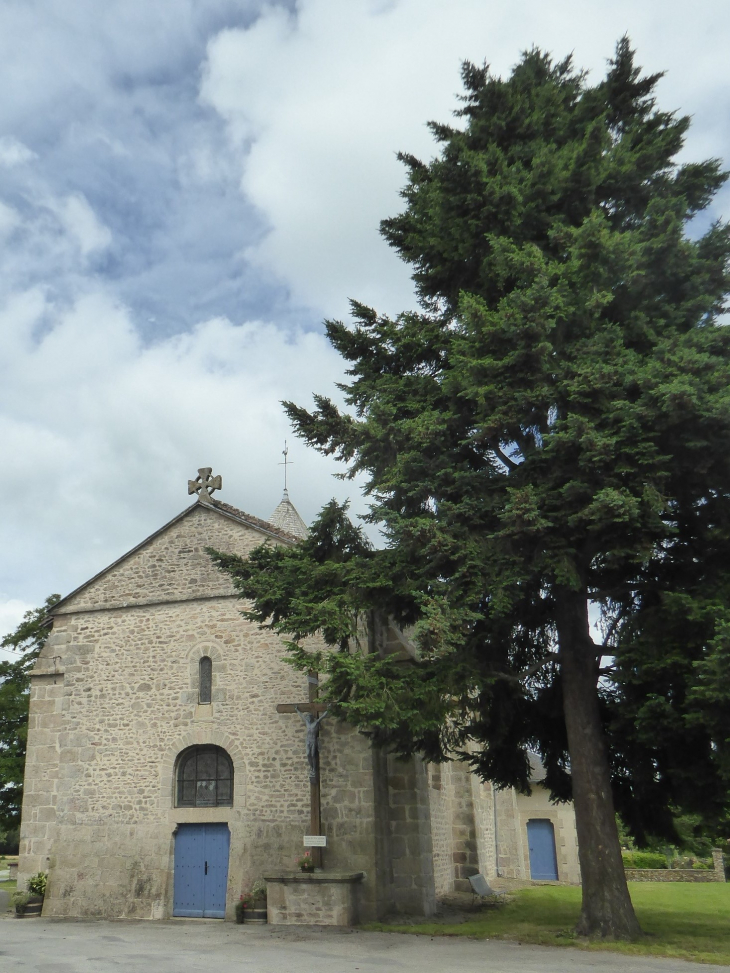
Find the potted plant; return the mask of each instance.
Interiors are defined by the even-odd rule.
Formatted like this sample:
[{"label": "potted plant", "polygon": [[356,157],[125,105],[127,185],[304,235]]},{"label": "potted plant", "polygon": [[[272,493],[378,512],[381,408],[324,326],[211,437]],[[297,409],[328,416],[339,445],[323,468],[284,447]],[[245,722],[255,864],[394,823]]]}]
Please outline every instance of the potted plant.
[{"label": "potted plant", "polygon": [[309,851],[307,851],[295,861],[302,872],[314,872],[315,866]]},{"label": "potted plant", "polygon": [[39,872],[29,878],[27,882],[27,891],[29,895],[23,914],[26,916],[40,916],[42,911],[43,902],[46,890],[47,882],[47,873],[43,872]]},{"label": "potted plant", "polygon": [[242,894],[236,906],[236,921],[248,923],[267,923],[267,893],[266,884],[260,879],[253,883],[251,890]]},{"label": "potted plant", "polygon": [[41,915],[47,880],[47,873],[39,872],[27,880],[27,890],[16,890],[11,897],[17,918],[24,918]]},{"label": "potted plant", "polygon": [[15,912],[16,918],[24,918],[27,906],[30,900],[30,894],[23,890],[17,890],[12,893],[11,899]]}]

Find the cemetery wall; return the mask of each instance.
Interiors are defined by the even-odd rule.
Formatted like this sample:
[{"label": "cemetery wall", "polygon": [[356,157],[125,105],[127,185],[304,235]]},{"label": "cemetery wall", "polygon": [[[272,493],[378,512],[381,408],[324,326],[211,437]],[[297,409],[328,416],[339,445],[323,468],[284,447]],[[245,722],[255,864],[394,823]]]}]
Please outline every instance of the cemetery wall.
[{"label": "cemetery wall", "polygon": [[625,869],[627,881],[650,882],[686,882],[695,883],[722,882],[726,881],[724,874],[719,874],[714,870],[688,869]]}]

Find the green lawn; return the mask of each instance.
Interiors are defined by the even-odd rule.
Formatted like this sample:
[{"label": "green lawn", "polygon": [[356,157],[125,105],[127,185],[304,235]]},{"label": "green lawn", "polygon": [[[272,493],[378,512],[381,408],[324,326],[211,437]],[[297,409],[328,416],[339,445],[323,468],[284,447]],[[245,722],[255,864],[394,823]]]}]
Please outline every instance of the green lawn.
[{"label": "green lawn", "polygon": [[2,889],[10,892],[15,891],[18,882],[14,879],[12,880],[8,880],[0,881],[0,889]]},{"label": "green lawn", "polygon": [[572,932],[580,912],[580,889],[575,887],[541,886],[518,891],[504,906],[480,910],[473,920],[454,925],[431,923],[403,926],[377,924],[369,927],[387,931],[434,935],[469,936],[483,938],[501,938],[529,943],[616,951],[629,954],[659,955],[730,966],[730,884],[714,883],[701,884],[679,883],[628,883],[638,918],[647,937],[637,942],[608,943],[601,941],[578,940]]}]

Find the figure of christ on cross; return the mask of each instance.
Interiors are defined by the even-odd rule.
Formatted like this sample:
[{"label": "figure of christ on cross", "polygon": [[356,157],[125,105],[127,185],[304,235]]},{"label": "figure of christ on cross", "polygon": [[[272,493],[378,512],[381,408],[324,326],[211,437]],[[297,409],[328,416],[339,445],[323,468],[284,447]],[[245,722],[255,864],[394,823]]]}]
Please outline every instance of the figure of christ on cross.
[{"label": "figure of christ on cross", "polygon": [[[306,748],[309,770],[310,794],[310,835],[321,835],[321,805],[318,740],[320,724],[327,714],[327,706],[317,700],[319,682],[317,673],[308,673],[308,702],[278,704],[276,708],[277,713],[297,713],[307,727],[306,738]],[[323,848],[315,847],[310,850],[314,868],[321,868],[323,863]]]}]

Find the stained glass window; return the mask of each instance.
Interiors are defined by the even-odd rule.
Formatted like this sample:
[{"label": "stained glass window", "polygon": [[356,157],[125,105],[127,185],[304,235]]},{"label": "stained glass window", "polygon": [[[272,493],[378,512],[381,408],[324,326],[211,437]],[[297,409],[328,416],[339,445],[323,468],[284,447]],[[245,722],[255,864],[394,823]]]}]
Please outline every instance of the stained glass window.
[{"label": "stained glass window", "polygon": [[211,703],[212,684],[212,661],[208,656],[204,656],[200,659],[199,666],[199,704],[207,704]]},{"label": "stained glass window", "polygon": [[232,806],[233,784],[233,768],[230,758],[223,749],[210,746],[191,747],[180,756],[177,772],[177,807]]}]

